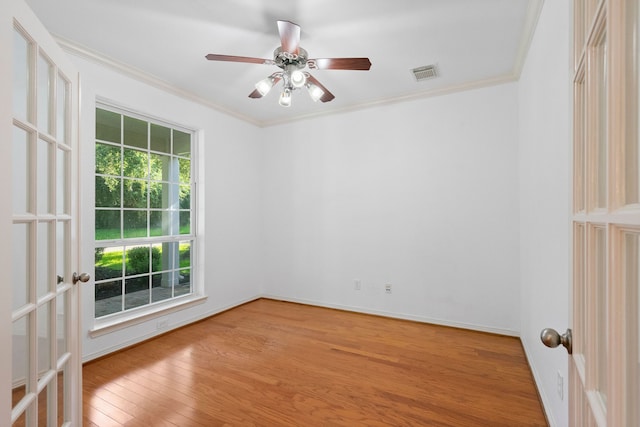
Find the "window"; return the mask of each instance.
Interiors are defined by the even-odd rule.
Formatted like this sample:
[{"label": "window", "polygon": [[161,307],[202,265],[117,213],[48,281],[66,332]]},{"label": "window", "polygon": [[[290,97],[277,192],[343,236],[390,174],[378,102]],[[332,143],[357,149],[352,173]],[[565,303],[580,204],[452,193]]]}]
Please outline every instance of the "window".
[{"label": "window", "polygon": [[131,310],[177,299],[194,293],[193,280],[195,239],[194,224],[194,188],[192,156],[193,150],[193,133],[175,126],[121,112],[114,108],[99,105],[96,111],[95,178],[95,318],[113,316]]}]

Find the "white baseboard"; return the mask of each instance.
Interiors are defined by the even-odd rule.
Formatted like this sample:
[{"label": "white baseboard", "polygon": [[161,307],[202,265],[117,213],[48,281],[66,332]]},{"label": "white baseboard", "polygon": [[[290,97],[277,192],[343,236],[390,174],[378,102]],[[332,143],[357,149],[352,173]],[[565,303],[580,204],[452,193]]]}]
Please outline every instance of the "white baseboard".
[{"label": "white baseboard", "polygon": [[552,414],[546,409],[551,407],[551,403],[547,394],[544,389],[540,388],[539,384],[543,384],[539,373],[531,363],[529,363],[530,357],[530,353],[526,341],[521,338],[521,342],[526,356],[528,365],[531,371],[534,378],[534,382],[541,400],[542,400],[542,404],[549,427],[557,427],[558,424]]},{"label": "white baseboard", "polygon": [[413,315],[365,308],[363,307],[329,303],[319,301],[287,297],[269,294],[264,294],[260,297],[271,299],[322,307],[373,315],[391,318],[414,321],[424,323],[459,328],[507,336],[520,337],[519,331],[508,329],[498,328],[482,325],[451,321],[423,316]]}]

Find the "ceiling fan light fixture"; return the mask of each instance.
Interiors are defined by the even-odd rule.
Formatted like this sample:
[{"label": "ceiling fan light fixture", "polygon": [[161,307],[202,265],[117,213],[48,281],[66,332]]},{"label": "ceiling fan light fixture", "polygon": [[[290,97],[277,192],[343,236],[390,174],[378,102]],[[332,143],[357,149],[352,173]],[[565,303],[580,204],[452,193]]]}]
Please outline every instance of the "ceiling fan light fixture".
[{"label": "ceiling fan light fixture", "polygon": [[255,84],[255,87],[262,96],[264,96],[269,93],[274,84],[274,80],[273,76],[270,76],[266,78],[262,80],[261,80]]},{"label": "ceiling fan light fixture", "polygon": [[310,96],[313,101],[316,102],[322,98],[325,93],[320,87],[314,84],[310,83],[309,82],[306,86],[308,90]]},{"label": "ceiling fan light fixture", "polygon": [[300,88],[304,86],[306,82],[306,77],[305,73],[299,70],[295,70],[291,72],[290,80],[292,85],[296,88]]},{"label": "ceiling fan light fixture", "polygon": [[284,107],[290,107],[291,105],[291,89],[287,88],[285,88],[281,94],[279,100],[279,104]]}]

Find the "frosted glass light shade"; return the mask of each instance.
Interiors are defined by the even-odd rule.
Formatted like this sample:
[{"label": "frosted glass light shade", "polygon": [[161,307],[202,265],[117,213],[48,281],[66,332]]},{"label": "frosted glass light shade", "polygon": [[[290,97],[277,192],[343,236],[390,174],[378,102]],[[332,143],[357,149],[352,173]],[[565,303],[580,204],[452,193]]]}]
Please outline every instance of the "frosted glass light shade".
[{"label": "frosted glass light shade", "polygon": [[290,76],[291,83],[294,87],[299,88],[305,85],[306,81],[306,77],[304,73],[300,70],[296,70],[291,73],[291,78]]},{"label": "frosted glass light shade", "polygon": [[279,104],[284,107],[290,107],[291,103],[291,93],[290,89],[286,89],[280,94]]}]

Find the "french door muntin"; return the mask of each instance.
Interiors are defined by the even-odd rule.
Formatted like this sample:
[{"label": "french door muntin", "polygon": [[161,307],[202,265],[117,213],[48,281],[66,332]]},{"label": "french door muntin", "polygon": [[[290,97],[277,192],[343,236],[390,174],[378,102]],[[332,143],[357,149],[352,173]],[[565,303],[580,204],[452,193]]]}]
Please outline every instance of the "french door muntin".
[{"label": "french door muntin", "polygon": [[72,267],[77,259],[77,251],[73,243],[75,198],[71,188],[74,177],[73,149],[76,140],[77,94],[77,73],[27,6],[20,0],[15,0],[10,5],[14,7],[13,85],[12,198],[13,224],[12,337],[12,401],[11,424],[15,426],[46,425],[50,426],[80,424],[80,381],[77,308],[78,292],[72,282]]},{"label": "french door muntin", "polygon": [[640,189],[638,147],[638,37],[637,26],[639,21],[637,0],[575,0],[574,5],[574,71],[573,254],[573,303],[574,353],[570,360],[571,385],[570,418],[572,426],[623,426],[640,425],[639,402],[639,335],[638,308],[640,224]]}]

